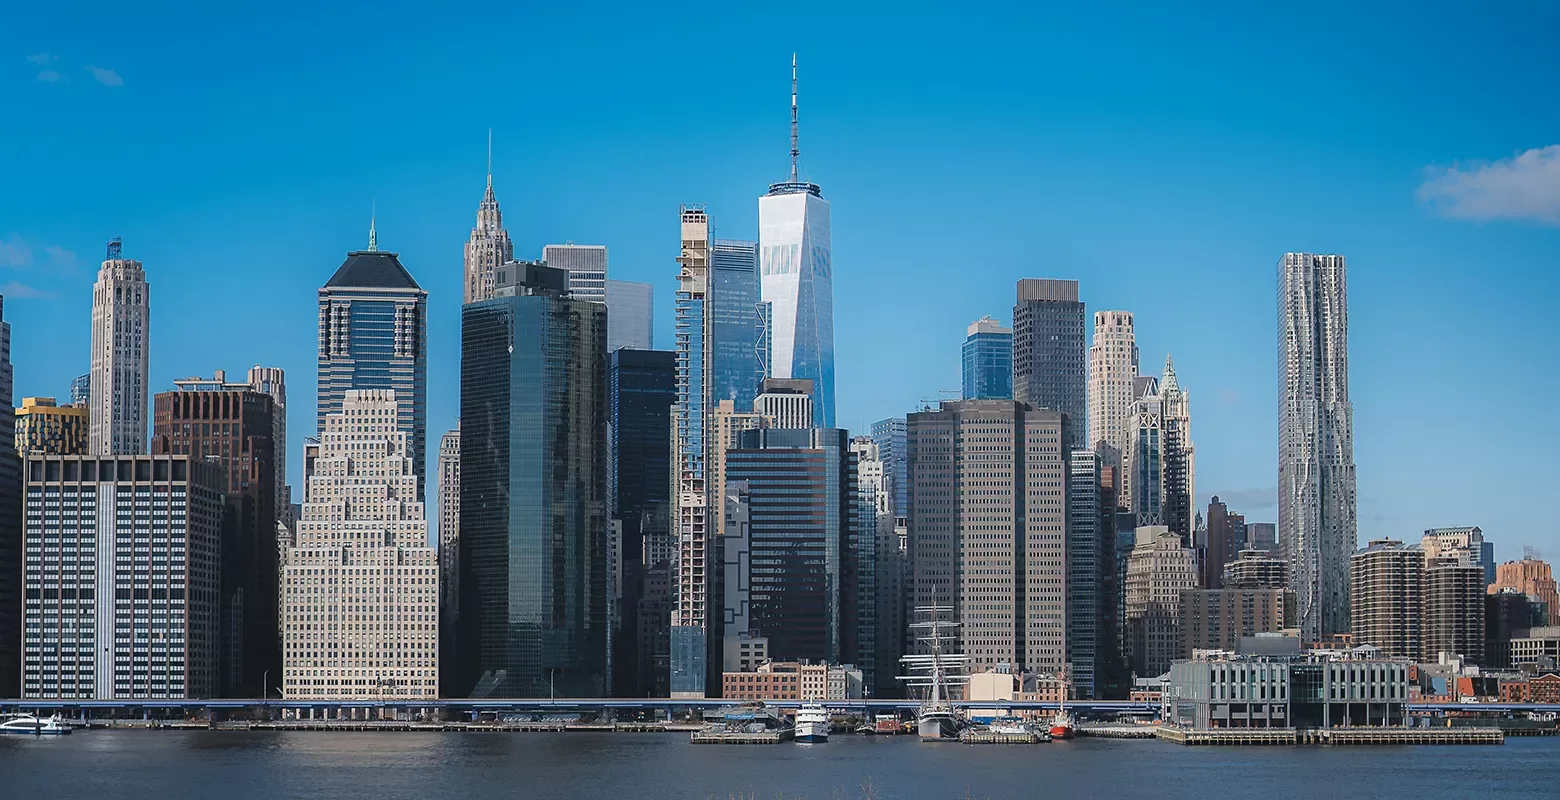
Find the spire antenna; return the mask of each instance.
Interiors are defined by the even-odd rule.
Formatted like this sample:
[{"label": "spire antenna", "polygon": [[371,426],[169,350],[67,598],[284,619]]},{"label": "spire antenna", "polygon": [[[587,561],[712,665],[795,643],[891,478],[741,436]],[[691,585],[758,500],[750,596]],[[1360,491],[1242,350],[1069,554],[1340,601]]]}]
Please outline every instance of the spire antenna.
[{"label": "spire antenna", "polygon": [[799,147],[798,140],[798,113],[797,90],[797,62],[796,53],[793,51],[792,66],[791,124],[791,147],[790,151],[791,165],[790,182],[794,184],[799,181],[798,170]]},{"label": "spire antenna", "polygon": [[377,252],[377,234],[376,227],[377,205],[377,199],[371,202],[371,223],[370,227],[368,252]]},{"label": "spire antenna", "polygon": [[492,185],[492,130],[490,127],[488,131],[487,172],[487,184],[490,189]]}]

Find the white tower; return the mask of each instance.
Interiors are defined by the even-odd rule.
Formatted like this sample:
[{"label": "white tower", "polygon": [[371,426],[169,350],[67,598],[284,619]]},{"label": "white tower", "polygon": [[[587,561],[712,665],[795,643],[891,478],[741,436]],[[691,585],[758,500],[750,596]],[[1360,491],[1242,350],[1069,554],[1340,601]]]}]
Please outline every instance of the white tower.
[{"label": "white tower", "polygon": [[102,264],[93,291],[91,374],[90,385],[91,408],[89,444],[93,454],[141,454],[147,452],[146,398],[149,362],[149,287],[141,262],[122,258],[120,239],[116,237],[108,244],[106,260]]},{"label": "white tower", "polygon": [[1126,311],[1099,311],[1094,314],[1094,333],[1090,350],[1088,400],[1089,437],[1087,443],[1092,448],[1103,441],[1119,452],[1125,452],[1128,444],[1127,423],[1133,412],[1133,384],[1139,373],[1139,350],[1136,344],[1133,313]]},{"label": "white tower", "polygon": [[491,131],[489,131],[487,187],[477,213],[476,224],[465,247],[464,266],[464,302],[468,303],[491,299],[494,291],[494,275],[497,267],[513,259],[513,245],[502,223],[502,215],[493,189]]}]

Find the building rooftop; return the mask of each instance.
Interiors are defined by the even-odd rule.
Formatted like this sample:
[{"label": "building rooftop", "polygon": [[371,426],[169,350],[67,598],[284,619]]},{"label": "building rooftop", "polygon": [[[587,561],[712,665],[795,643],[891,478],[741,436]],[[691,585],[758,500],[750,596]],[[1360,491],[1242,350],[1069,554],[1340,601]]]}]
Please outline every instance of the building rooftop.
[{"label": "building rooftop", "polygon": [[398,259],[397,254],[383,251],[356,251],[348,254],[347,258],[324,286],[333,287],[401,289],[421,290],[419,286]]}]

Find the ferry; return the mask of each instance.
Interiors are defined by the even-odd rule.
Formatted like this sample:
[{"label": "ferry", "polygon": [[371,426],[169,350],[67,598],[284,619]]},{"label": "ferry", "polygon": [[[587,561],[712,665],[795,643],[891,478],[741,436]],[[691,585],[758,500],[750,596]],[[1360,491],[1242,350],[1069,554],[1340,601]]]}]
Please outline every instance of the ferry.
[{"label": "ferry", "polygon": [[824,706],[816,703],[806,703],[799,709],[795,719],[795,741],[810,743],[823,743],[828,741],[831,723],[830,714]]},{"label": "ferry", "polygon": [[41,736],[46,735],[66,735],[72,732],[72,727],[57,715],[49,718],[43,718],[31,715],[23,714],[11,716],[0,722],[0,734]]}]

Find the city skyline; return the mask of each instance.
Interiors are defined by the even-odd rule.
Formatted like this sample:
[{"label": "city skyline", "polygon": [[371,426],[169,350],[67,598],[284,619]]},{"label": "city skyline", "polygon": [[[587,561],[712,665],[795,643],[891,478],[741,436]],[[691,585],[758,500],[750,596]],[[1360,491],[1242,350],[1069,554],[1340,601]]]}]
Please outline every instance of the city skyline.
[{"label": "city skyline", "polygon": [[[847,268],[836,282],[839,425],[862,434],[871,420],[902,415],[957,381],[959,330],[980,315],[1006,316],[1013,279],[1037,275],[1079,279],[1087,311],[1121,308],[1137,314],[1140,345],[1150,364],[1171,350],[1185,384],[1197,387],[1204,421],[1198,425],[1199,509],[1216,493],[1253,521],[1276,520],[1271,263],[1285,251],[1344,253],[1351,260],[1351,353],[1360,495],[1359,542],[1443,525],[1479,524],[1499,543],[1498,560],[1516,559],[1523,543],[1553,553],[1560,541],[1518,525],[1514,513],[1472,500],[1495,487],[1490,476],[1432,457],[1447,446],[1470,448],[1519,439],[1514,420],[1540,420],[1540,436],[1552,426],[1535,408],[1556,378],[1525,373],[1476,428],[1457,429],[1433,451],[1416,442],[1425,420],[1475,403],[1508,358],[1536,364],[1553,360],[1556,337],[1525,332],[1556,278],[1535,269],[1557,250],[1555,231],[1531,223],[1471,225],[1434,216],[1415,196],[1422,183],[1435,198],[1450,184],[1425,180],[1424,167],[1545,150],[1546,111],[1527,110],[1495,136],[1462,127],[1442,141],[1416,140],[1389,164],[1370,169],[1358,161],[1373,150],[1326,138],[1287,138],[1262,118],[1233,133],[1209,134],[1196,114],[1172,115],[1168,141],[1128,158],[1129,166],[1185,146],[1193,166],[1215,166],[1212,185],[1193,188],[1182,212],[1129,205],[1120,224],[1150,240],[1179,223],[1204,230],[1129,246],[1068,236],[1054,229],[1099,215],[1096,194],[1068,213],[1053,206],[1090,173],[1105,181],[1101,193],[1125,192],[1122,170],[1077,168],[1042,188],[1045,199],[1016,204],[1005,180],[978,179],[1007,205],[970,233],[993,245],[964,286],[944,287],[926,280],[946,268],[941,238],[917,245],[932,252],[908,265],[880,215],[903,209],[866,185],[876,179],[901,191],[907,184],[874,174],[898,159],[897,143],[879,156],[857,154],[846,100],[866,79],[819,39],[801,52],[809,75],[808,146],[801,177],[825,183],[842,222],[833,243]],[[166,198],[144,210],[101,199],[63,220],[40,172],[6,162],[23,195],[43,197],[36,210],[0,199],[6,279],[31,289],[6,288],[17,366],[16,396],[65,396],[70,378],[88,370],[85,326],[50,325],[53,318],[77,318],[90,302],[90,265],[105,239],[120,232],[158,290],[147,397],[170,388],[172,379],[226,364],[278,364],[296,376],[289,460],[300,458],[299,435],[309,430],[308,326],[295,320],[314,311],[308,296],[362,239],[366,205],[378,196],[383,241],[430,290],[430,426],[438,432],[454,425],[459,247],[469,228],[487,119],[441,134],[436,144],[381,143],[321,174],[343,182],[298,217],[251,212],[262,200],[289,201],[297,190],[248,175],[213,218]],[[494,120],[500,178],[521,257],[536,258],[547,241],[601,241],[614,249],[614,273],[658,285],[657,341],[669,342],[672,259],[663,221],[677,202],[705,200],[719,237],[757,238],[752,189],[777,174],[784,133],[783,62],[793,44],[776,43],[750,60],[717,54],[742,68],[721,87],[744,94],[732,123],[700,141],[719,143],[713,162],[648,193],[639,182],[663,174],[647,167],[623,186],[627,199],[599,216],[576,190],[564,191],[558,208],[539,215],[521,194],[553,150],[526,151],[520,124]],[[1265,161],[1252,177],[1232,182],[1194,139],[1199,130],[1237,156],[1286,144],[1303,167],[1348,179],[1355,192],[1329,215],[1315,202],[1274,201],[1255,215],[1210,223],[1222,205],[1208,196],[1227,189],[1243,201],[1268,196],[1289,172]],[[1,81],[15,83],[25,109],[43,113],[102,91],[109,105],[138,102],[170,75],[148,56],[126,55],[121,86],[105,86],[85,76],[54,86],[27,69],[32,41],[19,44]],[[1192,250],[1230,235],[1199,273],[1143,291],[1131,262],[1166,249]],[[1478,301],[1516,320],[1513,332],[1491,310],[1448,321],[1434,311],[1461,302],[1466,268],[1479,269]],[[1399,394],[1428,372],[1467,377],[1405,411]],[[1055,254],[1036,259],[1011,215],[1039,212]],[[1553,482],[1555,468],[1512,451],[1514,481],[1535,487]],[[1122,135],[1112,124],[1090,125],[1076,96],[1066,108],[1077,134],[1053,134],[1059,144],[1094,129]],[[145,170],[117,145],[97,144],[89,161]],[[1197,300],[1219,305],[1221,326],[1188,320],[1183,308]],[[583,158],[563,158],[565,168],[586,169],[591,187],[614,188],[623,175],[601,176]],[[242,296],[231,281],[273,264],[286,264]],[[221,314],[193,297],[212,290],[243,298]],[[379,158],[410,153],[423,160],[378,177]],[[213,237],[266,243],[232,251],[213,245]],[[988,171],[1013,154],[999,135]],[[947,160],[931,167],[930,186],[947,179]],[[1369,233],[1345,214],[1387,223]],[[38,159],[62,159],[64,152],[35,144]],[[647,236],[630,220],[643,214],[655,220]],[[933,91],[931,101],[959,108],[946,91]],[[1022,175],[1049,162],[1031,159],[1016,164]],[[927,218],[911,214],[894,227],[921,226]],[[57,271],[67,252],[74,253],[74,273]],[[1403,283],[1410,265],[1428,280]],[[287,232],[279,243],[261,233],[266,228]],[[92,144],[78,133],[58,146]],[[232,351],[233,339],[252,343],[253,351]],[[946,140],[954,132],[934,124],[931,133]],[[66,48],[40,39],[39,53]],[[895,101],[900,84],[891,78],[887,100]]]}]

